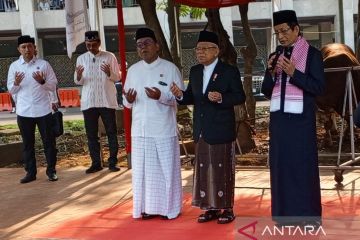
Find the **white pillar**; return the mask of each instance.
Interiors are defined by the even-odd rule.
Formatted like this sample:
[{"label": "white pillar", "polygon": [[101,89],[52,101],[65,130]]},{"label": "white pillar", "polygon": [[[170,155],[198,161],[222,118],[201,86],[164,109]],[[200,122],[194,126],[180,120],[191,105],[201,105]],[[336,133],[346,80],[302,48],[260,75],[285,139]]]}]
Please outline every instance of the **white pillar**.
[{"label": "white pillar", "polygon": [[224,28],[228,34],[229,35],[229,39],[232,44],[234,44],[233,29],[232,12],[231,7],[227,7],[225,8],[220,8],[220,11],[219,11],[222,24],[223,24]]},{"label": "white pillar", "polygon": [[348,0],[344,0],[346,1],[343,1],[343,13],[344,23],[343,27],[344,31],[344,43],[350,47],[351,49],[355,50],[354,39],[354,24],[353,11],[354,13],[353,5],[353,1]]},{"label": "white pillar", "polygon": [[335,41],[336,43],[340,43],[342,42],[341,39],[341,33],[340,28],[343,26],[340,26],[340,20],[339,13],[338,11],[334,18],[334,25],[335,37]]},{"label": "white pillar", "polygon": [[32,0],[18,0],[18,3],[20,11],[19,11],[21,27],[21,34],[24,35],[30,35],[30,36],[35,38],[36,45],[38,42],[37,32],[36,28],[34,14],[34,1]]},{"label": "white pillar", "polygon": [[102,50],[106,50],[106,46],[105,37],[103,20],[102,13],[102,7],[101,0],[88,0],[89,6],[89,19],[90,27],[92,31],[99,31],[99,33],[101,41],[101,46]]}]

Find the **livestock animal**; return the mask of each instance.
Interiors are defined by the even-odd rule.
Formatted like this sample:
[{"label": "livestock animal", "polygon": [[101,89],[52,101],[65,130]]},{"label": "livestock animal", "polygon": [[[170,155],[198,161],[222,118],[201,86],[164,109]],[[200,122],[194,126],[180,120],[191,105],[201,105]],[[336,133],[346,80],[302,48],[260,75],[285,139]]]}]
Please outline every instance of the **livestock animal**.
[{"label": "livestock animal", "polygon": [[[327,116],[327,120],[324,125],[326,131],[330,139],[326,139],[328,143],[332,144],[331,135],[336,129],[333,123],[335,117],[330,115],[335,112],[340,116],[342,115],[344,100],[346,80],[346,71],[340,71],[338,72],[325,72],[325,90],[323,95],[317,97],[316,100],[317,105],[320,111]],[[324,46],[321,50],[325,68],[336,68],[343,67],[360,66],[360,64],[351,48],[344,44],[333,43]],[[355,92],[358,102],[360,98],[360,70],[352,70],[352,74]],[[349,121],[348,100],[346,100],[346,108],[345,119],[349,125]],[[355,109],[355,101],[353,98],[353,106]]]}]

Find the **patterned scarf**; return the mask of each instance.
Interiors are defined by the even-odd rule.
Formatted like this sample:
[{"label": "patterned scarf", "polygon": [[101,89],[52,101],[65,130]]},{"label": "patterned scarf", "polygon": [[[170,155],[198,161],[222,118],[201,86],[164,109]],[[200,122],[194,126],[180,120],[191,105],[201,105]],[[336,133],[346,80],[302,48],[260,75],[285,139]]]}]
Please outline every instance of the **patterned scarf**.
[{"label": "patterned scarf", "polygon": [[[284,108],[284,112],[289,113],[299,114],[303,112],[303,90],[294,85],[288,82],[291,77],[287,76],[286,81],[285,93]],[[299,36],[296,42],[295,42],[293,51],[290,60],[295,64],[295,68],[301,72],[305,74],[307,56],[308,56],[309,45],[307,41],[303,37]],[[280,68],[276,68],[276,79],[275,85],[273,89],[270,106],[270,112],[280,111],[281,97],[281,91],[282,71]],[[284,57],[284,53],[282,53],[280,57]]]}]

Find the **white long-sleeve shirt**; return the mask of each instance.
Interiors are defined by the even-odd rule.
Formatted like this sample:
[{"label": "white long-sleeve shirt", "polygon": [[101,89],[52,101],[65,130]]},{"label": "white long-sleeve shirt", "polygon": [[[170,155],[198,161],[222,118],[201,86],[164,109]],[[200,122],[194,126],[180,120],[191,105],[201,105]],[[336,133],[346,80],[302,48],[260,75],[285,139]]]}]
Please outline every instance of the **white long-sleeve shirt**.
[{"label": "white long-sleeve shirt", "polygon": [[[56,91],[57,80],[53,69],[47,61],[34,57],[30,62],[26,63],[21,55],[20,58],[11,64],[8,72],[7,87],[9,91],[13,96],[16,95],[16,114],[23,117],[41,117],[47,115],[52,111],[51,106],[50,92]],[[43,84],[38,83],[33,77],[32,74],[38,71],[43,72],[45,77],[45,83]],[[24,78],[18,86],[14,85],[16,72],[22,73],[26,74]]]},{"label": "white long-sleeve shirt", "polygon": [[[132,128],[131,132],[132,136],[149,137],[170,137],[177,136],[176,114],[177,108],[177,104],[174,96],[170,90],[171,84],[174,82],[184,91],[184,84],[182,80],[181,75],[177,67],[172,62],[159,58],[150,64],[148,64],[144,61],[140,61],[130,67],[126,79],[124,89],[126,92],[131,88],[135,89],[137,93],[135,101],[131,104],[127,102],[125,96],[123,102],[125,107],[132,108]],[[145,92],[145,87],[157,87],[161,92],[160,100],[155,100],[148,97]]]},{"label": "white long-sleeve shirt", "polygon": [[[95,107],[103,107],[116,109],[118,105],[117,101],[116,94],[115,82],[120,80],[120,72],[117,60],[114,54],[110,52],[104,51],[100,51],[97,55],[93,55],[92,53],[88,51],[77,58],[76,66],[82,65],[84,69],[82,77],[78,82],[76,71],[74,77],[74,82],[79,85],[82,85],[81,104],[81,110],[84,110]],[[100,68],[103,63],[110,64],[110,77],[107,76]]]}]

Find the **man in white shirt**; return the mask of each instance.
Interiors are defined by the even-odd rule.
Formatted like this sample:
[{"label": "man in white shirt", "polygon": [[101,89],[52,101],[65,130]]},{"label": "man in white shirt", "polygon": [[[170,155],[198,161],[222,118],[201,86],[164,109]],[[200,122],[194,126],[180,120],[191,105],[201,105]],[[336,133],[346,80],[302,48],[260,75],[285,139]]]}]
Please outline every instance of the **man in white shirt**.
[{"label": "man in white shirt", "polygon": [[133,211],[133,218],[150,219],[160,215],[165,219],[172,219],[177,217],[180,213],[182,202],[182,195],[180,161],[179,144],[177,134],[176,111],[176,99],[170,91],[170,87],[173,82],[184,89],[184,87],[179,70],[174,64],[166,60],[162,59],[158,56],[159,49],[159,45],[156,40],[154,32],[147,28],[139,28],[136,33],[136,43],[138,55],[142,60],[131,66],[129,69],[124,88],[124,97],[123,102],[125,107],[132,108],[132,157]]},{"label": "man in white shirt", "polygon": [[55,168],[57,159],[56,154],[57,154],[55,137],[52,131],[52,114],[50,92],[56,91],[57,80],[54,71],[48,62],[44,60],[36,58],[35,53],[35,39],[27,35],[18,37],[18,49],[21,55],[19,59],[12,63],[9,68],[7,84],[9,91],[13,96],[16,95],[16,100],[17,106],[16,111],[18,124],[22,137],[24,147],[23,152],[23,160],[25,167],[27,173],[25,177],[20,180],[21,183],[27,183],[36,180],[37,171],[34,145],[35,143],[35,129],[37,124],[43,142],[47,165],[46,173],[50,182],[58,180]]},{"label": "man in white shirt", "polygon": [[116,165],[118,160],[117,159],[118,147],[117,132],[115,110],[118,106],[116,94],[115,82],[120,79],[120,72],[117,60],[114,54],[100,49],[101,42],[97,31],[89,31],[85,33],[85,44],[88,51],[77,58],[76,69],[74,77],[75,84],[82,85],[81,104],[81,109],[83,113],[86,132],[88,140],[88,146],[92,163],[90,167],[86,171],[87,174],[97,172],[102,170],[100,154],[100,145],[98,135],[98,120],[100,116],[104,124],[106,133],[108,138],[110,155],[108,160],[109,164],[109,170],[115,172],[121,170]]}]

